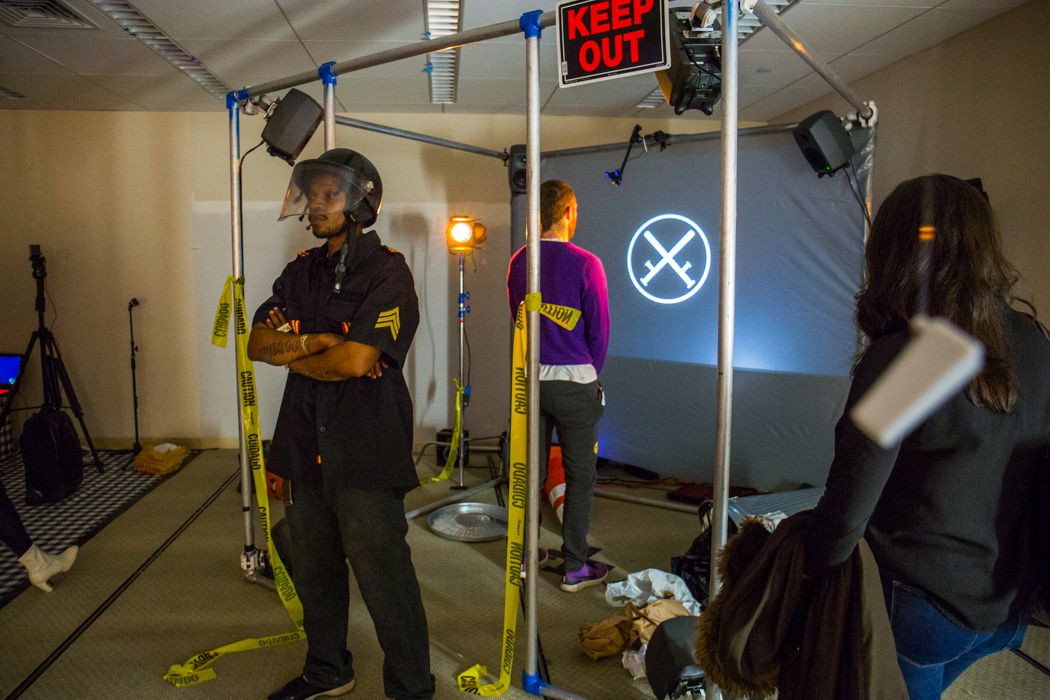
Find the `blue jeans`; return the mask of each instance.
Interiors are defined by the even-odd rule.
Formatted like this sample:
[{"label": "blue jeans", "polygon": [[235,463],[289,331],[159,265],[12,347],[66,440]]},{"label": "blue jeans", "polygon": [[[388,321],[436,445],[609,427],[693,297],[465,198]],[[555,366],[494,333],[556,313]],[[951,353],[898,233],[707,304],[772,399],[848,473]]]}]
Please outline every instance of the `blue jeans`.
[{"label": "blue jeans", "polygon": [[973,631],[957,625],[936,607],[921,590],[883,577],[883,588],[897,651],[898,660],[911,700],[936,700],[951,683],[978,659],[1001,650],[1019,648],[1024,637],[1028,621],[1028,614],[1014,613],[998,627],[987,631]]},{"label": "blue jeans", "polygon": [[313,683],[335,687],[354,678],[353,657],[347,648],[349,591],[347,560],[354,574],[384,654],[383,673],[385,696],[402,700],[429,700],[434,694],[434,677],[430,674],[428,629],[419,587],[406,538],[408,528],[401,495],[391,489],[333,488],[314,482],[295,481],[291,490],[293,503],[285,507],[293,541],[293,580],[303,606],[308,645],[304,674]]}]

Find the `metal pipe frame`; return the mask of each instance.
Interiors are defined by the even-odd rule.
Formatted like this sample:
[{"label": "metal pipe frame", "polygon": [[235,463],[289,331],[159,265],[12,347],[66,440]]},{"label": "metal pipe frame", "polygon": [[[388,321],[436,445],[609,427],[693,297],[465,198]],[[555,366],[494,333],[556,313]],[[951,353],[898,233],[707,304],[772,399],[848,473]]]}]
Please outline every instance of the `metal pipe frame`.
[{"label": "metal pipe frame", "polygon": [[[540,157],[545,159],[569,156],[584,155],[612,151],[618,151],[623,149],[623,142],[613,143],[542,152]],[[665,145],[669,146],[681,143],[686,143],[720,139],[722,135],[720,131],[713,131],[693,134],[666,135],[660,142]],[[741,135],[756,135],[791,132],[797,124],[793,123],[753,127],[738,130]],[[642,138],[649,138],[651,134]]]},{"label": "metal pipe frame", "polygon": [[340,125],[352,127],[430,144],[496,158],[505,162],[508,158],[508,154],[504,151],[497,151],[428,135],[373,123],[343,116],[335,116],[335,122]]},{"label": "metal pipe frame", "polygon": [[[240,180],[241,164],[239,133],[239,107],[237,97],[232,93],[227,96],[227,107],[229,116],[231,217],[232,265],[234,279],[243,278],[243,239],[241,201],[241,184]],[[251,471],[243,423],[240,419],[240,387],[238,375],[235,392],[238,399],[236,414],[239,436],[239,454],[241,481],[241,493],[244,539],[244,555],[255,552],[253,511],[252,504]],[[247,570],[248,579],[253,580],[254,570]],[[242,565],[246,562],[242,556]]]},{"label": "metal pipe frame", "polygon": [[[719,552],[726,543],[728,527],[728,504],[732,418],[733,370],[735,326],[737,189],[738,87],[738,0],[725,0],[722,6],[722,104],[721,153],[722,157],[721,180],[722,193],[721,212],[718,325],[716,443],[715,466],[713,481],[712,552]],[[719,557],[712,555],[709,579],[710,597],[714,598],[721,586],[721,573],[718,568]],[[709,700],[721,700],[721,691],[712,681],[706,680],[706,695]]]},{"label": "metal pipe frame", "polygon": [[[522,31],[519,20],[512,20],[420,42],[333,64],[330,70],[333,75],[339,75],[404,59],[419,56],[486,40],[516,34]],[[317,79],[317,72],[308,71],[281,79],[239,89],[234,91],[244,99],[309,83]],[[552,11],[540,15],[538,21],[541,27],[551,26],[555,23],[556,13]]]},{"label": "metal pipe frame", "polygon": [[[540,241],[541,228],[539,206],[540,168],[539,28],[526,30],[526,268],[527,286],[526,303],[527,349],[525,366],[527,379],[527,478],[528,482],[526,524],[526,571],[538,572],[538,550],[540,498],[539,472],[540,458],[539,366],[540,346],[540,317],[538,304],[530,304],[530,300],[538,298],[541,292],[540,257],[541,246]],[[537,693],[543,685],[538,676],[538,576],[531,575],[526,578],[526,659],[523,683],[527,692]],[[521,17],[522,29],[526,29],[526,14]]]},{"label": "metal pipe frame", "polygon": [[692,514],[696,516],[698,509],[696,506],[689,506],[684,504],[651,499],[620,493],[608,490],[596,485],[593,489],[594,496],[638,504]]},{"label": "metal pipe frame", "polygon": [[335,62],[328,62],[319,67],[318,72],[323,84],[324,98],[324,146],[326,152],[336,147],[335,130],[335,91],[337,78],[331,69]]},{"label": "metal pipe frame", "polygon": [[[751,10],[761,22],[779,37],[808,64],[837,92],[855,108],[860,116],[866,119],[872,115],[872,110],[846,82],[824,61],[815,54],[809,47],[764,0],[755,0]],[[725,2],[723,8],[728,7],[731,3]],[[725,82],[723,68],[723,87]],[[739,3],[733,2],[734,7]]]},{"label": "metal pipe frame", "polygon": [[464,498],[472,496],[489,488],[498,488],[502,482],[502,477],[498,477],[469,488],[466,490],[420,507],[406,512],[406,519],[411,520],[419,516],[433,511],[439,508],[456,502]]}]

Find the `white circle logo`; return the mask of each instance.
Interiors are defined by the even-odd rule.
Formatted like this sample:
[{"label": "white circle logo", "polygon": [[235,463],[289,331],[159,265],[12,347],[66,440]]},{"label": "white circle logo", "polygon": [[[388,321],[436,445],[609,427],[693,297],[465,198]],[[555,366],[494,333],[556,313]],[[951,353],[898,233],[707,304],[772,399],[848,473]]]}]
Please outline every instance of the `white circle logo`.
[{"label": "white circle logo", "polygon": [[[632,283],[644,297],[661,304],[675,304],[686,300],[696,294],[703,285],[709,273],[711,260],[710,245],[702,229],[694,222],[686,217],[674,214],[664,214],[655,217],[642,224],[632,237],[627,250],[627,267]],[[635,246],[641,236],[643,244]]]}]

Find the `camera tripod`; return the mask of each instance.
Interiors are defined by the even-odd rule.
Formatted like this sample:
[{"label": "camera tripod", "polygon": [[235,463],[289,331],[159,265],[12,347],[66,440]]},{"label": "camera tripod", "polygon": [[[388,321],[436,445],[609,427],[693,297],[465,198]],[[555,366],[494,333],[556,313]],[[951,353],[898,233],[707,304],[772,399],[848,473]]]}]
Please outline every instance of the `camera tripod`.
[{"label": "camera tripod", "polygon": [[94,465],[99,473],[103,472],[103,466],[95,448],[84,420],[83,412],[62,359],[56,340],[44,320],[45,307],[44,282],[46,278],[46,261],[38,245],[30,245],[30,260],[33,265],[33,276],[36,280],[37,290],[35,309],[38,317],[38,328],[33,332],[23,356],[24,360],[15,384],[8,396],[8,400],[0,411],[0,425],[4,424],[14,404],[14,398],[21,387],[21,382],[34,348],[39,342],[43,393],[42,407],[61,411],[64,392],[69,404],[69,408],[77,419],[92,456]]}]

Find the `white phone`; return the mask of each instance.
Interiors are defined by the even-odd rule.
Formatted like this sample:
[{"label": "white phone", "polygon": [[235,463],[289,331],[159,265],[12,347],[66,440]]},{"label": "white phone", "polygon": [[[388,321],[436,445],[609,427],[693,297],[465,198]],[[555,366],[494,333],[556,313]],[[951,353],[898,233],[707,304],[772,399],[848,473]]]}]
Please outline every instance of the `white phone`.
[{"label": "white phone", "polygon": [[944,318],[930,318],[920,314],[915,316],[910,323],[914,335],[901,353],[851,410],[850,417],[860,430],[884,449],[897,443],[941,406],[946,400],[970,381],[983,368],[984,350],[981,343]]}]

